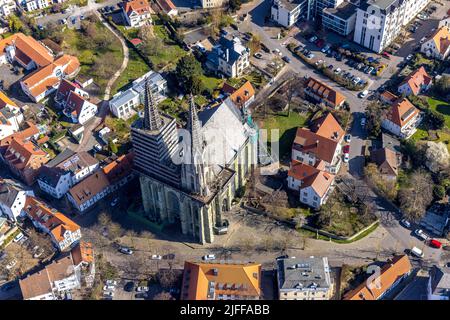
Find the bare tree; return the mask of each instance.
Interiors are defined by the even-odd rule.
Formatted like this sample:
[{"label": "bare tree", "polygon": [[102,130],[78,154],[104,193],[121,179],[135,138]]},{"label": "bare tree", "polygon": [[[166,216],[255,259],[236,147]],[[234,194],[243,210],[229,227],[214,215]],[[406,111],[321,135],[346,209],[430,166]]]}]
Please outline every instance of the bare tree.
[{"label": "bare tree", "polygon": [[162,291],[154,296],[153,300],[175,300],[170,293],[166,291]]},{"label": "bare tree", "polygon": [[413,221],[417,221],[421,219],[424,215],[427,208],[431,202],[433,198],[433,182],[430,174],[423,170],[419,169],[412,174],[409,182],[411,187],[404,189],[400,190],[399,195],[400,208],[407,218]]}]

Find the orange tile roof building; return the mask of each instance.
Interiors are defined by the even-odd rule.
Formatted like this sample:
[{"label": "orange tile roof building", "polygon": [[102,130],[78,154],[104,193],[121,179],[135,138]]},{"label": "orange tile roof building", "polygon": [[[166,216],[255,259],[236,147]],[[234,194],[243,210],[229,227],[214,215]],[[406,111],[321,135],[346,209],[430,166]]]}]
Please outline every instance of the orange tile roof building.
[{"label": "orange tile roof building", "polygon": [[345,294],[343,300],[379,300],[388,296],[390,292],[395,289],[398,284],[408,277],[412,270],[412,268],[409,259],[406,255],[399,255],[401,256],[396,256],[391,260],[388,261],[381,267],[379,276],[372,279],[374,281],[368,282],[367,280],[362,283],[356,288]]},{"label": "orange tile roof building", "polygon": [[218,263],[194,262],[186,261],[184,267],[183,282],[181,292],[181,300],[257,300],[261,298],[261,265],[254,263],[232,263],[234,262]]},{"label": "orange tile roof building", "polygon": [[311,77],[305,81],[304,90],[305,95],[311,98],[319,103],[323,103],[327,106],[334,108],[338,108],[342,106],[346,99],[346,97],[339,92],[333,89],[327,85]]},{"label": "orange tile roof building", "polygon": [[31,139],[36,139],[39,135],[39,130],[36,125],[32,122],[31,121],[27,121],[21,131],[19,131],[5,138],[0,140],[0,154],[4,154],[6,150],[14,139],[21,141],[28,141]]},{"label": "orange tile roof building", "polygon": [[227,84],[224,85],[223,91],[230,94],[230,97],[234,104],[238,107],[243,110],[245,109],[254,101],[255,97],[255,91],[252,85],[249,81],[246,81],[240,88],[236,89],[233,87]]},{"label": "orange tile roof building", "polygon": [[400,155],[394,151],[388,148],[381,148],[371,152],[371,157],[373,162],[377,164],[380,173],[384,175],[389,178],[395,179],[398,174],[398,170],[400,162]]},{"label": "orange tile roof building", "polygon": [[69,249],[81,239],[81,227],[64,215],[56,210],[49,207],[43,202],[32,196],[27,196],[25,206],[23,210],[27,216],[31,219],[35,227],[50,235],[51,238],[56,247],[61,251]]},{"label": "orange tile roof building", "polygon": [[450,53],[450,28],[447,26],[442,26],[434,32],[434,34],[426,41],[421,45],[421,52],[425,54],[426,56],[441,60],[444,60],[448,58]]},{"label": "orange tile roof building", "polygon": [[410,94],[416,95],[420,94],[426,91],[431,87],[432,83],[432,78],[428,74],[422,65],[420,68],[414,71],[409,75],[405,79],[398,87],[398,92],[407,96],[412,95]]},{"label": "orange tile roof building", "polygon": [[27,185],[31,185],[35,182],[41,167],[50,160],[49,155],[35,144],[30,141],[19,139],[13,137],[10,142],[10,143],[2,157],[4,161],[15,175],[22,179]]},{"label": "orange tile roof building", "polygon": [[171,0],[157,0],[157,2],[166,14],[170,16],[174,17],[178,15],[178,11],[176,7]]},{"label": "orange tile roof building", "polygon": [[406,139],[413,135],[416,131],[418,126],[422,120],[422,116],[420,112],[407,98],[397,100],[391,107],[387,115],[382,122],[382,126],[384,129],[401,138]]},{"label": "orange tile roof building", "polygon": [[144,25],[148,23],[151,24],[152,22],[151,14],[154,13],[149,4],[148,0],[133,0],[129,1],[123,1],[122,11],[124,17],[127,25],[131,27],[139,27]]}]

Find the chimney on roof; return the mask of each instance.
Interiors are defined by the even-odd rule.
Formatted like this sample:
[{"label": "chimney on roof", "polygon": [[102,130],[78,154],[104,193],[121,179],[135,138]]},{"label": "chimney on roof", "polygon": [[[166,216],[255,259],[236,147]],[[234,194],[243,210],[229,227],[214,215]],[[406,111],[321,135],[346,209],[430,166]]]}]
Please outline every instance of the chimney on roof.
[{"label": "chimney on roof", "polygon": [[316,145],[318,148],[319,144],[319,140],[316,140]]}]

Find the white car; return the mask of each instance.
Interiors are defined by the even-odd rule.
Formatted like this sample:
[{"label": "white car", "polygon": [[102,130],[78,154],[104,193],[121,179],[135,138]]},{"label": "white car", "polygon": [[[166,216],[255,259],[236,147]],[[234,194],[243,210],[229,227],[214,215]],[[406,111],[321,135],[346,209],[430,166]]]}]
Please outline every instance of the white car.
[{"label": "white car", "polygon": [[160,255],[152,255],[151,258],[153,260],[162,260],[162,256]]},{"label": "white car", "polygon": [[367,90],[365,90],[361,92],[360,91],[359,96],[360,98],[364,98],[368,95],[369,91]]},{"label": "white car", "polygon": [[144,286],[140,286],[136,288],[136,291],[139,292],[146,292],[150,289],[148,287]]},{"label": "white car", "polygon": [[110,298],[114,297],[114,292],[110,291],[106,291],[108,292],[104,292],[104,296]]},{"label": "white car", "polygon": [[311,59],[315,57],[316,56],[312,53],[311,53],[306,57],[309,59]]},{"label": "white car", "polygon": [[357,77],[353,79],[353,83],[356,85],[357,84],[361,81],[361,78]]},{"label": "white car", "polygon": [[209,254],[202,257],[202,259],[206,261],[215,260],[216,258],[214,254]]},{"label": "white car", "polygon": [[317,36],[312,36],[309,40],[309,42],[313,43],[314,42],[318,39]]},{"label": "white car", "polygon": [[111,285],[105,285],[103,288],[104,291],[114,291],[116,289],[115,286]]},{"label": "white car", "polygon": [[120,252],[124,254],[131,255],[133,254],[133,251],[129,248],[125,247],[121,247],[119,250]]},{"label": "white car", "polygon": [[13,242],[17,242],[21,240],[24,236],[24,235],[21,231],[13,240]]},{"label": "white car", "polygon": [[413,57],[412,53],[411,55],[410,53],[406,58],[407,61],[410,61]]},{"label": "white car", "polygon": [[11,262],[6,265],[6,269],[10,270],[11,269],[17,264],[17,260],[15,259],[14,258]]},{"label": "white car", "polygon": [[107,286],[115,286],[117,285],[117,281],[113,280],[107,280],[106,283]]},{"label": "white car", "polygon": [[349,161],[349,154],[347,153],[344,154],[344,160],[343,158],[344,163],[348,163]]},{"label": "white car", "polygon": [[429,239],[429,236],[424,233],[423,230],[419,229],[416,229],[414,232],[416,236],[425,241]]},{"label": "white car", "polygon": [[400,222],[401,224],[407,228],[410,228],[411,227],[411,223],[406,219],[402,219]]},{"label": "white car", "polygon": [[413,255],[417,257],[422,258],[424,257],[424,254],[422,250],[416,247],[413,247],[410,252]]},{"label": "white car", "polygon": [[334,73],[337,74],[341,73],[342,70],[340,68],[336,68],[338,69],[335,69]]},{"label": "white car", "polygon": [[345,142],[350,143],[351,141],[351,134],[346,134],[344,138]]},{"label": "white car", "polygon": [[321,52],[324,53],[325,53],[331,48],[330,45],[326,45],[322,48]]},{"label": "white car", "polygon": [[100,144],[96,144],[95,143],[94,148],[96,151],[101,151],[102,150],[102,146]]}]

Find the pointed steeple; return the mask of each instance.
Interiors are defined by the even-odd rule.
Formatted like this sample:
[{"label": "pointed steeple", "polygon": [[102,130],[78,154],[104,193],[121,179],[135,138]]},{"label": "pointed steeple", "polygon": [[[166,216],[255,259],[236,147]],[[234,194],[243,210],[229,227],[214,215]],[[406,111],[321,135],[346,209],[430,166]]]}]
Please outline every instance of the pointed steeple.
[{"label": "pointed steeple", "polygon": [[151,131],[158,130],[162,127],[163,123],[162,119],[159,114],[157,107],[157,105],[152,93],[150,80],[147,77],[145,84],[145,90],[144,113],[144,128]]},{"label": "pointed steeple", "polygon": [[191,93],[190,98],[190,103],[188,119],[187,127],[191,135],[191,154],[194,155],[196,151],[200,151],[201,153],[203,142],[201,136],[201,131],[200,124],[197,113],[193,96]]}]

